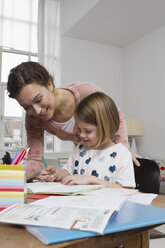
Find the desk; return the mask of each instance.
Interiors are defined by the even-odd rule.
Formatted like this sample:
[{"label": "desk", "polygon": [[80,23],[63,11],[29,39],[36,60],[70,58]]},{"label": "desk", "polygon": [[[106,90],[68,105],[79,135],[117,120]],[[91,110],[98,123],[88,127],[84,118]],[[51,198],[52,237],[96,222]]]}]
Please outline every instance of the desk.
[{"label": "desk", "polygon": [[[60,243],[48,246],[52,248],[89,248],[87,247],[94,248],[112,248],[121,244],[123,244],[125,248],[149,248],[149,235],[148,230],[159,225],[152,225],[154,226],[145,227],[116,233],[108,234],[101,236],[96,236],[88,238],[80,239],[72,241]],[[42,248],[47,246],[27,232],[24,228],[20,226],[12,225],[0,224],[0,247],[7,248]],[[161,207],[165,209],[165,196],[159,195],[155,200],[154,198],[152,205]]]}]

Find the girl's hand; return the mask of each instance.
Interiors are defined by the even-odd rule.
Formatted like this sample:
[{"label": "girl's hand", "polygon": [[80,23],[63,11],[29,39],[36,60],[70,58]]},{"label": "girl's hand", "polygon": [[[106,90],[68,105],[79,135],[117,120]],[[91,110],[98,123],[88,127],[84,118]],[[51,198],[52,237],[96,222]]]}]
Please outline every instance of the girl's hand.
[{"label": "girl's hand", "polygon": [[56,175],[56,171],[54,167],[52,166],[48,166],[46,169],[42,170],[40,177],[40,180],[43,181],[51,182],[55,181],[55,180],[57,176]]},{"label": "girl's hand", "polygon": [[61,182],[62,184],[73,185],[81,185],[94,184],[98,184],[97,179],[98,181],[98,178],[94,176],[86,175],[71,175],[73,176],[68,176],[64,177],[62,181]]}]

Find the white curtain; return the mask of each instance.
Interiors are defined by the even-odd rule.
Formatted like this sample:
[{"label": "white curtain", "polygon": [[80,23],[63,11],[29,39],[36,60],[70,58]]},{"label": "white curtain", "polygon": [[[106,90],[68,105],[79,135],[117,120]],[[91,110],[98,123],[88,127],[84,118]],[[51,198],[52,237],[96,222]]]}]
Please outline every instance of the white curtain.
[{"label": "white curtain", "polygon": [[[42,65],[46,67],[46,68],[53,77],[54,79],[55,87],[61,86],[60,85],[60,37],[59,33],[60,5],[59,0],[39,0],[38,5],[38,60]],[[61,143],[59,139],[54,136],[53,137],[53,141],[54,151],[56,152],[60,152],[61,150]],[[45,150],[46,148],[46,141],[45,143]]]},{"label": "white curtain", "polygon": [[32,52],[35,53],[37,52],[37,13],[38,1],[34,0],[0,0],[0,46],[11,48],[19,50]]},{"label": "white curtain", "polygon": [[58,76],[58,82],[59,80],[59,75],[60,75],[58,63],[59,55],[59,11],[60,7],[59,0],[39,0],[38,15],[38,53],[39,63],[40,63],[45,66],[54,78],[56,82]]}]

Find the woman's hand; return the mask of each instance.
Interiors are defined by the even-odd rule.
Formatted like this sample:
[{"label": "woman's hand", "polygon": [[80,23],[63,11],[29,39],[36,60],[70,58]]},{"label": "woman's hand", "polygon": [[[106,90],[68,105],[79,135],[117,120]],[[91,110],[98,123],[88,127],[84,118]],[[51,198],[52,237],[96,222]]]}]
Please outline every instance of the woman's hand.
[{"label": "woman's hand", "polygon": [[141,156],[132,152],[131,151],[132,157],[132,159],[134,163],[136,166],[140,166],[140,164],[138,160],[136,159],[139,158],[143,158]]},{"label": "woman's hand", "polygon": [[56,177],[57,177],[55,168],[52,166],[48,166],[46,169],[42,170],[40,177],[40,180],[43,181],[51,182],[55,181]]},{"label": "woman's hand", "polygon": [[81,140],[80,136],[77,130],[76,130],[74,138],[75,138],[74,143],[76,144],[80,142]]},{"label": "woman's hand", "polygon": [[73,185],[80,185],[95,184],[100,184],[96,181],[98,181],[98,178],[94,176],[86,175],[71,175],[73,176],[68,176],[64,177],[62,181],[61,182],[62,184]]}]

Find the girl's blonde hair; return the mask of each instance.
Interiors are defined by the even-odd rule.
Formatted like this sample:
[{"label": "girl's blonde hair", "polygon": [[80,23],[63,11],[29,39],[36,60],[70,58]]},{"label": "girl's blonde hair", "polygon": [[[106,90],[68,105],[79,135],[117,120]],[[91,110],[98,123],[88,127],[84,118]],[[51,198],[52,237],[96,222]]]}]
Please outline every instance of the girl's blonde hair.
[{"label": "girl's blonde hair", "polygon": [[75,118],[78,118],[80,121],[97,126],[98,138],[97,143],[92,147],[96,149],[101,145],[103,145],[107,143],[114,135],[117,131],[119,127],[120,121],[117,107],[113,100],[107,95],[101,92],[96,92],[92,94],[83,99],[78,105],[75,111]]}]

